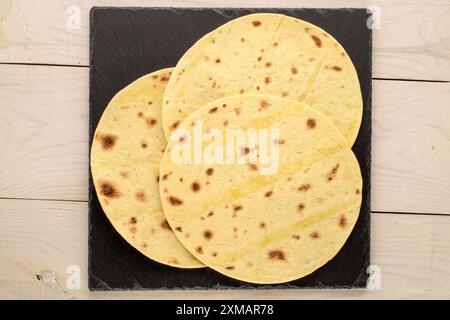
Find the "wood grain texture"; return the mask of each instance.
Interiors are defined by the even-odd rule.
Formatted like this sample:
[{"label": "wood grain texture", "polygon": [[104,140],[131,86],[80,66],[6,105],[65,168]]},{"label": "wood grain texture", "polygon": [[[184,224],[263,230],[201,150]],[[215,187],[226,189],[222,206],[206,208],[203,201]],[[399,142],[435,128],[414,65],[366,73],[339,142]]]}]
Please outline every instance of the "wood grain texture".
[{"label": "wood grain texture", "polygon": [[[15,66],[1,65],[0,70],[0,97],[0,148],[0,198],[24,198],[87,201],[88,145],[88,68],[49,67],[45,66]],[[373,177],[372,210],[391,212],[418,212],[450,214],[450,166],[450,126],[450,84],[397,81],[374,81],[373,110]]]},{"label": "wood grain texture", "polygon": [[[170,291],[114,293],[90,293],[87,288],[87,204],[55,201],[11,200],[2,199],[0,203],[0,270],[7,270],[0,273],[0,298],[62,298],[58,293],[35,280],[35,275],[44,270],[55,271],[60,286],[64,289],[68,275],[65,271],[69,265],[78,265],[81,270],[81,290],[72,290],[71,294],[77,298],[186,298],[186,293],[182,291]],[[450,216],[373,214],[372,251],[372,262],[381,269],[381,290],[314,290],[239,291],[201,291],[189,292],[189,297],[198,299],[211,298],[338,298],[420,298],[435,297],[450,298]]]},{"label": "wood grain texture", "polygon": [[[419,0],[412,2],[408,0],[343,0],[334,2],[319,0],[313,2],[305,0],[290,1],[264,0],[249,0],[244,2],[237,0],[226,1],[220,0],[192,0],[152,1],[137,0],[133,1],[110,0],[4,0],[0,4],[0,62],[19,63],[31,63],[83,65],[89,65],[88,39],[89,29],[89,11],[92,6],[112,6],[197,7],[304,7],[327,8],[351,7],[366,8],[373,5],[380,9],[380,29],[374,31],[373,51],[374,55],[374,77],[383,78],[450,80],[450,2],[443,0]],[[80,29],[72,28],[74,14],[80,9]]]}]

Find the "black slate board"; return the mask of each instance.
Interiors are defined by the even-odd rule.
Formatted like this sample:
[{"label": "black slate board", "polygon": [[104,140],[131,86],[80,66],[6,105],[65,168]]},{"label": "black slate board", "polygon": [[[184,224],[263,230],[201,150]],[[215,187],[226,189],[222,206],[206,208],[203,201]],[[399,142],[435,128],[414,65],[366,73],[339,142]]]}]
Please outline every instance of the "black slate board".
[{"label": "black slate board", "polygon": [[242,288],[288,288],[311,287],[356,288],[365,287],[368,276],[366,272],[370,262],[370,171],[371,149],[371,70],[372,34],[366,25],[369,15],[365,9],[254,9],[134,8],[96,8],[91,9],[90,40],[90,112],[89,147],[92,142],[93,134],[104,109],[115,93],[139,77],[162,68],[174,66],[186,50],[206,33],[235,18],[252,13],[261,12],[281,13],[308,21],[326,30],[340,42],[349,54],[357,70],[363,94],[364,106],[362,126],[353,149],[360,164],[364,181],[362,206],[359,219],[349,239],[335,258],[309,276],[287,284],[262,286],[247,284],[224,276],[210,269],[185,270],[170,267],[151,261],[125,242],[113,228],[103,212],[93,188],[92,177],[89,172],[89,289],[94,290],[165,289],[184,288],[207,289]]}]

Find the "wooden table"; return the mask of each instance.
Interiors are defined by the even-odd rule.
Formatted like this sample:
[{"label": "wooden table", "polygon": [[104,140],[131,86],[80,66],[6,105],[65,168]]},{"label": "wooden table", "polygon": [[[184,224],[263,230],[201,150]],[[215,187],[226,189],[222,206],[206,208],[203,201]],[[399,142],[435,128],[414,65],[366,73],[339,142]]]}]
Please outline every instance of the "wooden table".
[{"label": "wooden table", "polygon": [[[37,281],[35,275],[46,269],[55,272],[60,287],[65,289],[68,265],[78,265],[81,269],[81,289],[69,291],[76,298],[225,298],[356,298],[450,298],[450,0],[355,1],[279,1],[275,0],[215,1],[192,0],[178,1],[26,0],[1,0],[0,5],[0,298],[62,298],[59,293]],[[93,5],[163,6],[270,7],[373,7],[379,14],[379,28],[373,31],[373,74],[372,263],[381,269],[381,289],[371,290],[217,291],[96,292],[91,294],[87,287],[88,80],[89,50],[89,10]],[[79,29],[76,20],[78,12],[80,17]]]}]

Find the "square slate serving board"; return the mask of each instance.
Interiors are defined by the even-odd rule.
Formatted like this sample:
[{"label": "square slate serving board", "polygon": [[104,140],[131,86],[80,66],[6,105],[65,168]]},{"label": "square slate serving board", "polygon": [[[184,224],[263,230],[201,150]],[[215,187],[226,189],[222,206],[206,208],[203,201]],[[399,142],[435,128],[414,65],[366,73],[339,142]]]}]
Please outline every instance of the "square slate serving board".
[{"label": "square slate serving board", "polygon": [[89,146],[101,115],[111,98],[121,89],[139,77],[162,68],[175,66],[180,57],[202,36],[232,19],[252,13],[263,12],[279,13],[302,19],[319,26],[335,37],[344,47],[355,65],[360,81],[364,104],[363,119],[359,135],[353,149],[361,167],[364,184],[361,212],[353,232],[340,252],[328,263],[308,276],[286,284],[274,285],[252,285],[226,277],[208,268],[189,270],[173,268],[152,261],[127,244],[114,229],[102,210],[94,189],[89,171],[89,289],[94,290],[187,289],[286,288],[324,287],[341,288],[365,288],[368,277],[366,270],[370,263],[370,171],[371,149],[371,69],[372,35],[367,26],[369,15],[365,9],[259,9],[177,8],[126,8],[96,7],[91,10],[90,33],[90,111]]}]

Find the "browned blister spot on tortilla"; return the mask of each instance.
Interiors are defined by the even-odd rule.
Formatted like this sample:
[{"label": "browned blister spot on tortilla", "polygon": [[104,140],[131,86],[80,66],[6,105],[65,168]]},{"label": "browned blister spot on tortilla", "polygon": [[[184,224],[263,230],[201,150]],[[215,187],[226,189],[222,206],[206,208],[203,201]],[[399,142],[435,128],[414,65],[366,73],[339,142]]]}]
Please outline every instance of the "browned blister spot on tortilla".
[{"label": "browned blister spot on tortilla", "polygon": [[236,115],[240,115],[241,113],[241,109],[239,106],[238,108],[234,108],[234,111]]},{"label": "browned blister spot on tortilla", "polygon": [[148,118],[147,117],[146,122],[149,127],[152,127],[156,125],[157,121],[156,119],[152,118]]},{"label": "browned blister spot on tortilla", "polygon": [[161,228],[169,230],[171,230],[171,228],[167,220],[165,218],[161,223],[161,225],[160,223]]},{"label": "browned blister spot on tortilla", "polygon": [[296,74],[298,73],[298,69],[296,67],[292,67],[291,69],[291,73],[295,75]]},{"label": "browned blister spot on tortilla", "polygon": [[121,194],[118,190],[111,182],[104,181],[100,183],[100,193],[104,196],[110,198],[117,198],[121,196]]},{"label": "browned blister spot on tortilla", "polygon": [[149,100],[148,105],[152,105],[153,103],[154,102],[150,101]]},{"label": "browned blister spot on tortilla", "polygon": [[289,93],[287,92],[283,92],[282,95],[282,97],[285,97],[289,95]]},{"label": "browned blister spot on tortilla", "polygon": [[266,62],[265,65],[268,69],[269,68],[272,66],[272,63],[268,62]]},{"label": "browned blister spot on tortilla", "polygon": [[125,171],[121,171],[120,174],[120,176],[124,178],[128,178],[129,174],[129,173]]},{"label": "browned blister spot on tortilla", "polygon": [[305,209],[305,205],[302,203],[300,204],[299,204],[297,208],[299,212],[301,212]]},{"label": "browned blister spot on tortilla", "polygon": [[173,129],[173,130],[177,128],[179,126],[180,122],[181,121],[176,121],[171,124],[171,129]]},{"label": "browned blister spot on tortilla", "polygon": [[244,92],[244,89],[240,89],[240,94],[244,94],[245,90]]},{"label": "browned blister spot on tortilla", "polygon": [[206,170],[206,174],[209,176],[212,176],[214,172],[214,169],[213,168],[209,168]]},{"label": "browned blister spot on tortilla", "polygon": [[154,79],[158,79],[159,76],[157,75],[152,75],[153,80]]},{"label": "browned blister spot on tortilla", "polygon": [[316,120],[312,118],[309,118],[307,121],[307,125],[309,129],[311,129],[315,128],[316,124]]},{"label": "browned blister spot on tortilla", "polygon": [[267,197],[271,197],[273,193],[273,191],[269,191],[267,192],[266,192],[264,196]]},{"label": "browned blister spot on tortilla", "polygon": [[240,205],[233,205],[233,210],[236,212],[242,210],[243,207]]},{"label": "browned blister spot on tortilla", "polygon": [[338,171],[340,165],[339,164],[338,162],[327,175],[327,181],[332,181],[335,177]]},{"label": "browned blister spot on tortilla", "polygon": [[241,38],[240,40],[242,43],[245,42],[245,38]]},{"label": "browned blister spot on tortilla", "polygon": [[198,192],[201,188],[200,184],[197,182],[193,182],[191,186],[192,191],[194,192]]},{"label": "browned blister spot on tortilla", "polygon": [[317,47],[320,47],[318,48],[322,47],[322,42],[320,38],[314,35],[311,35],[311,37]]},{"label": "browned blister spot on tortilla", "polygon": [[107,151],[113,148],[116,143],[118,139],[118,137],[117,135],[109,134],[103,134],[105,135],[101,135],[100,140],[101,138],[102,149],[106,151]]},{"label": "browned blister spot on tortilla", "polygon": [[269,77],[265,77],[265,80],[264,81],[267,86],[271,81],[271,78]]},{"label": "browned blister spot on tortilla", "polygon": [[218,108],[219,107],[215,107],[213,108],[208,111],[210,114],[213,113],[217,112]]},{"label": "browned blister spot on tortilla", "polygon": [[160,80],[161,82],[165,82],[169,80],[169,78],[165,76],[161,76]]},{"label": "browned blister spot on tortilla", "polygon": [[301,238],[301,237],[297,235],[293,235],[292,238],[296,240],[300,240]]},{"label": "browned blister spot on tortilla", "polygon": [[265,99],[261,100],[260,101],[259,105],[260,105],[258,110],[261,111],[267,109],[269,106],[270,105],[268,101],[267,103],[267,100],[263,100]]},{"label": "browned blister spot on tortilla", "polygon": [[214,212],[212,211],[208,213],[207,217],[212,217],[214,214]]},{"label": "browned blister spot on tortilla", "polygon": [[197,253],[202,254],[203,254],[203,250],[202,246],[199,246],[195,249]]},{"label": "browned blister spot on tortilla", "polygon": [[167,172],[169,173],[165,173],[162,177],[162,180],[165,181],[169,178],[172,173],[173,172]]},{"label": "browned blister spot on tortilla", "polygon": [[223,121],[223,125],[226,126],[228,126],[229,121],[228,120],[224,120],[226,121]]},{"label": "browned blister spot on tortilla", "polygon": [[270,250],[268,254],[269,259],[284,260],[286,260],[285,253],[281,250]]},{"label": "browned blister spot on tortilla", "polygon": [[261,25],[261,22],[256,20],[254,21],[252,21],[252,25],[255,27],[257,27]]},{"label": "browned blister spot on tortilla", "polygon": [[285,144],[286,141],[284,139],[280,138],[276,138],[275,140],[274,138],[274,143],[277,144],[281,145]]},{"label": "browned blister spot on tortilla", "polygon": [[360,190],[358,189],[356,189],[355,194],[359,195],[360,194]]},{"label": "browned blister spot on tortilla", "polygon": [[229,270],[233,270],[236,268],[233,266],[227,266],[226,269]]},{"label": "browned blister spot on tortilla", "polygon": [[310,30],[310,28],[308,27],[306,27],[304,28],[305,32],[309,32]]},{"label": "browned blister spot on tortilla", "polygon": [[178,226],[180,227],[176,227],[175,230],[179,232],[182,232],[182,227]]},{"label": "browned blister spot on tortilla", "polygon": [[273,45],[275,47],[279,46],[278,45],[278,42],[274,42]]},{"label": "browned blister spot on tortilla", "polygon": [[145,242],[144,241],[141,245],[141,247],[146,248],[148,247],[148,244]]},{"label": "browned blister spot on tortilla", "polygon": [[259,62],[262,60],[262,56],[259,56],[257,59],[258,63]]},{"label": "browned blister spot on tortilla", "polygon": [[342,67],[338,66],[332,66],[331,69],[338,72],[342,71]]},{"label": "browned blister spot on tortilla", "polygon": [[144,149],[146,149],[148,146],[149,145],[145,142],[141,142],[141,147]]},{"label": "browned blister spot on tortilla", "polygon": [[255,164],[248,164],[249,168],[254,171],[258,170],[258,166]]},{"label": "browned blister spot on tortilla", "polygon": [[205,230],[203,233],[203,235],[205,239],[210,240],[212,238],[213,234],[210,230]]},{"label": "browned blister spot on tortilla", "polygon": [[241,155],[245,155],[249,154],[250,150],[248,147],[244,147],[242,148],[241,149]]},{"label": "browned blister spot on tortilla", "polygon": [[143,113],[142,112],[138,112],[138,117],[143,117]]},{"label": "browned blister spot on tortilla", "polygon": [[167,193],[168,191],[167,187],[166,189],[165,187],[163,190],[164,193]]},{"label": "browned blister spot on tortilla", "polygon": [[180,199],[176,197],[173,196],[169,196],[171,197],[168,197],[168,199],[171,204],[171,205],[175,206],[179,206],[183,204],[183,201]]},{"label": "browned blister spot on tortilla", "polygon": [[133,218],[132,216],[129,220],[129,224],[136,224],[137,222],[137,218],[133,216]]},{"label": "browned blister spot on tortilla", "polygon": [[137,228],[134,226],[133,226],[129,228],[129,231],[134,234],[135,233],[137,232]]},{"label": "browned blister spot on tortilla", "polygon": [[220,62],[221,64],[221,59],[219,58],[218,57],[215,61],[215,63],[219,64]]},{"label": "browned blister spot on tortilla", "polygon": [[156,182],[159,183],[160,179],[160,178],[159,174],[156,178]]},{"label": "browned blister spot on tortilla", "polygon": [[316,239],[320,238],[320,234],[316,231],[315,231],[311,233],[310,232],[310,236],[312,239]]},{"label": "browned blister spot on tortilla", "polygon": [[260,229],[261,228],[265,228],[266,227],[266,223],[262,222],[259,224]]},{"label": "browned blister spot on tortilla", "polygon": [[222,104],[222,108],[226,108],[227,106],[227,104]]},{"label": "browned blister spot on tortilla", "polygon": [[258,86],[256,87],[257,91],[260,91],[260,86]]},{"label": "browned blister spot on tortilla", "polygon": [[341,228],[345,228],[347,224],[347,220],[345,216],[345,215],[342,214],[339,219],[339,225]]},{"label": "browned blister spot on tortilla", "polygon": [[212,252],[212,256],[215,257],[219,254],[216,252]]},{"label": "browned blister spot on tortilla", "polygon": [[303,192],[304,192],[310,189],[311,187],[311,185],[309,184],[305,184],[301,185],[299,188],[298,186],[298,191]]},{"label": "browned blister spot on tortilla", "polygon": [[135,196],[138,201],[144,202],[146,199],[146,195],[144,191],[138,191],[140,192],[136,192]]}]

